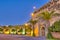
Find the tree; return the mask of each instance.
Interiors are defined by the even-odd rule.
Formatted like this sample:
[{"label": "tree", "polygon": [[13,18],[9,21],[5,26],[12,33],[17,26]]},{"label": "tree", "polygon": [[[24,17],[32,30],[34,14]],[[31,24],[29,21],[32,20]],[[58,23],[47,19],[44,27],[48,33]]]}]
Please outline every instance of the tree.
[{"label": "tree", "polygon": [[34,31],[34,26],[37,22],[37,20],[32,20],[32,18],[29,22],[32,24],[33,36],[35,36]]},{"label": "tree", "polygon": [[0,28],[0,33],[3,33],[3,28]]},{"label": "tree", "polygon": [[47,37],[48,29],[49,25],[50,27],[50,21],[49,20],[53,17],[55,17],[60,16],[60,14],[56,13],[53,12],[55,11],[47,12],[49,11],[44,11],[46,12],[43,12],[37,15],[38,17],[39,18],[44,19],[46,21],[45,26],[46,26],[45,29],[46,31],[45,32]]},{"label": "tree", "polygon": [[57,20],[54,24],[54,28],[52,28],[56,30],[53,31],[60,32],[60,19],[58,22]]},{"label": "tree", "polygon": [[6,29],[8,27],[4,26],[3,25],[3,29]]},{"label": "tree", "polygon": [[13,26],[11,25],[7,26],[11,29]]},{"label": "tree", "polygon": [[13,26],[12,25],[8,25],[9,31],[10,34]]},{"label": "tree", "polygon": [[19,29],[21,27],[18,25],[13,26],[17,29]]},{"label": "tree", "polygon": [[25,30],[25,33],[28,34],[28,32],[31,33],[31,29],[32,30],[29,24],[26,23],[24,26]]}]

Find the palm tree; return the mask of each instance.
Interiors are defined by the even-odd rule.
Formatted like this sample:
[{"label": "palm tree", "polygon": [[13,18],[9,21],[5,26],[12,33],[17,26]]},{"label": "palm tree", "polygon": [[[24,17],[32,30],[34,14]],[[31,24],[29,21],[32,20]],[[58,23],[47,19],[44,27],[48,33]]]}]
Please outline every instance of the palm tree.
[{"label": "palm tree", "polygon": [[13,26],[17,29],[19,29],[19,26],[17,25]]},{"label": "palm tree", "polygon": [[[31,28],[29,24],[26,24],[24,25],[25,31],[26,34],[30,34],[31,32]],[[30,33],[28,33],[28,32],[29,32]]]},{"label": "palm tree", "polygon": [[16,34],[16,29],[14,28],[11,29],[11,34]]},{"label": "palm tree", "polygon": [[32,18],[29,22],[32,24],[33,36],[35,36],[34,31],[34,26],[37,22],[37,20],[32,20]]},{"label": "palm tree", "polygon": [[7,27],[11,28],[14,26],[10,25]]},{"label": "palm tree", "polygon": [[15,27],[16,33],[17,33],[20,28],[20,26],[18,25],[13,26]]},{"label": "palm tree", "polygon": [[[50,21],[49,20],[53,17],[55,17],[60,16],[60,14],[56,13],[53,12],[55,11],[47,12],[49,11],[44,11],[46,12],[43,12],[37,15],[38,17],[39,18],[40,18],[46,21],[45,26],[45,32],[46,36],[45,34],[46,37],[48,32],[48,28],[50,25]],[[39,20],[39,19],[38,18],[38,20]]]},{"label": "palm tree", "polygon": [[23,29],[21,27],[18,31],[17,29],[17,34],[21,35],[23,31]]},{"label": "palm tree", "polygon": [[0,33],[3,33],[3,28],[0,27]]},{"label": "palm tree", "polygon": [[10,32],[9,27],[5,26],[3,26],[3,33],[5,34],[9,34]]},{"label": "palm tree", "polygon": [[11,33],[11,31],[13,26],[11,25],[8,26],[9,30],[10,35]]}]

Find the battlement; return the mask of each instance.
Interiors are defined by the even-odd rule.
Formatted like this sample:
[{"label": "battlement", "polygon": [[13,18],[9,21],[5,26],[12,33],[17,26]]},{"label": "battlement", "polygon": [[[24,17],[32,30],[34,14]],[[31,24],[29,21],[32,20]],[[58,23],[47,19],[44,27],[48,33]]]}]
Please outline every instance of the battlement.
[{"label": "battlement", "polygon": [[60,0],[50,0],[53,2],[58,2]]}]

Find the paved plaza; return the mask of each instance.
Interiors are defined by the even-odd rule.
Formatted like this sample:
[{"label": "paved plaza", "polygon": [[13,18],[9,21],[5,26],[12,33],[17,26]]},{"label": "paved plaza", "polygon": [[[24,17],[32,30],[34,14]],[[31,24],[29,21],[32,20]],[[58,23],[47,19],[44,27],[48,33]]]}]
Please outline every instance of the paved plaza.
[{"label": "paved plaza", "polygon": [[46,38],[44,36],[40,37],[30,37],[19,35],[10,35],[0,34],[0,40],[46,40]]}]

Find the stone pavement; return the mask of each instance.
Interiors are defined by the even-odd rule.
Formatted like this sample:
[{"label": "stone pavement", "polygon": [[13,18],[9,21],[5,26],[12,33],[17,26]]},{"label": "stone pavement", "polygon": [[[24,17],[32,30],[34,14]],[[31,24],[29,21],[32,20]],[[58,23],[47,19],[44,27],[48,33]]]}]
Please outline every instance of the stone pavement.
[{"label": "stone pavement", "polygon": [[19,35],[10,35],[0,34],[0,40],[46,40],[46,38],[44,36],[40,37],[31,37]]}]

